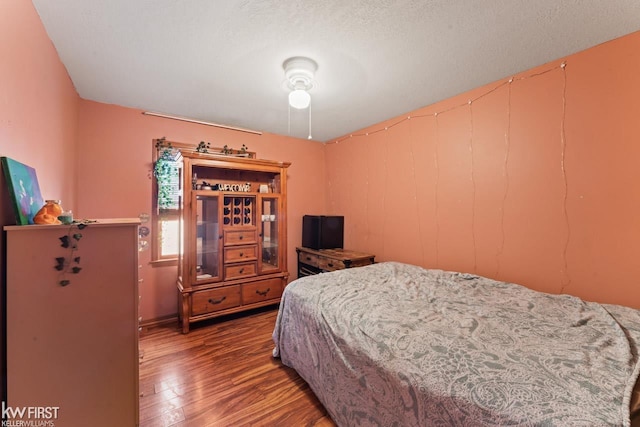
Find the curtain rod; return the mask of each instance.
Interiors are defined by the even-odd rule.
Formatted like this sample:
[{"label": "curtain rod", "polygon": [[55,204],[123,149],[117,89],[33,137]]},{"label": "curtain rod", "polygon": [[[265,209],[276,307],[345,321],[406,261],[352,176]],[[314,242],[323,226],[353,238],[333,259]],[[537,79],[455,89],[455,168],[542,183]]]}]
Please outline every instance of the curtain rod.
[{"label": "curtain rod", "polygon": [[221,128],[225,129],[260,135],[262,135],[262,132],[241,128],[229,126],[208,122],[191,119],[186,118],[182,117],[168,115],[160,113],[146,111],[141,114],[164,118],[181,121],[192,123],[199,124]]}]

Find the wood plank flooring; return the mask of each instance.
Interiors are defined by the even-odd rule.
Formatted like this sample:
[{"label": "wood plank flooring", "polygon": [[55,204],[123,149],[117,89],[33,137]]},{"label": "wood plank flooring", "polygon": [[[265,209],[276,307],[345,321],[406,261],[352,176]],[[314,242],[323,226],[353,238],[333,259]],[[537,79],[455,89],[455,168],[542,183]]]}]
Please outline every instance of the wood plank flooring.
[{"label": "wood plank flooring", "polygon": [[336,427],[306,383],[295,372],[270,355],[274,345],[271,336],[277,313],[277,306],[248,313],[229,316],[193,325],[190,333],[185,335],[180,332],[178,324],[159,327],[143,332],[140,341],[140,427],[265,426],[292,427],[305,426]]}]

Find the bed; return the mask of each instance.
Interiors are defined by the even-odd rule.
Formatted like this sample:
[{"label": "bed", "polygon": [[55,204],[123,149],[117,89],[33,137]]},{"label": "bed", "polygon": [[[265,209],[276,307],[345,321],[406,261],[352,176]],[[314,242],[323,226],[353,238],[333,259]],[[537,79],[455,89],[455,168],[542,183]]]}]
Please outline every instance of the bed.
[{"label": "bed", "polygon": [[572,296],[540,293],[515,284],[495,281],[475,275],[426,269],[401,263],[387,262],[300,278],[287,286],[282,298],[273,334],[273,354],[285,365],[295,369],[310,386],[338,426],[629,426],[635,415],[635,385],[639,370],[640,311],[626,307],[587,302]]}]

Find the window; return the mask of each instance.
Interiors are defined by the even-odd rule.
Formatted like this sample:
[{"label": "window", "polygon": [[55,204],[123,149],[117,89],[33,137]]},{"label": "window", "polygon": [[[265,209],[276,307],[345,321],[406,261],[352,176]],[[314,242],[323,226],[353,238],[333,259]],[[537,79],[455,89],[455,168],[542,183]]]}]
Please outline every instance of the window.
[{"label": "window", "polygon": [[174,260],[178,258],[180,246],[180,234],[181,236],[179,213],[176,217],[169,215],[160,215],[157,224],[157,254],[156,261],[170,260]]},{"label": "window", "polygon": [[154,197],[153,206],[153,237],[152,241],[153,253],[153,262],[174,262],[179,255],[181,230],[180,223],[180,213],[182,194],[181,181],[182,159],[179,148],[162,139],[154,140],[154,166],[153,193]]}]

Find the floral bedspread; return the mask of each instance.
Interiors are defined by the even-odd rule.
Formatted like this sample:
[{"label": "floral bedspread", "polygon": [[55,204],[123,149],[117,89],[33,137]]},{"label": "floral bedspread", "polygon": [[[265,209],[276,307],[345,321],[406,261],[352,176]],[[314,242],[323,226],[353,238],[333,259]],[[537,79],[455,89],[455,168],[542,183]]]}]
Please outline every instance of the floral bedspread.
[{"label": "floral bedspread", "polygon": [[411,265],[389,262],[301,278],[288,285],[284,292],[273,335],[275,346],[273,355],[298,372],[307,382],[339,426],[576,426],[629,426],[629,401],[639,370],[640,311],[625,307],[587,302],[572,296],[540,293],[518,285],[496,281],[474,275],[425,269]]}]

